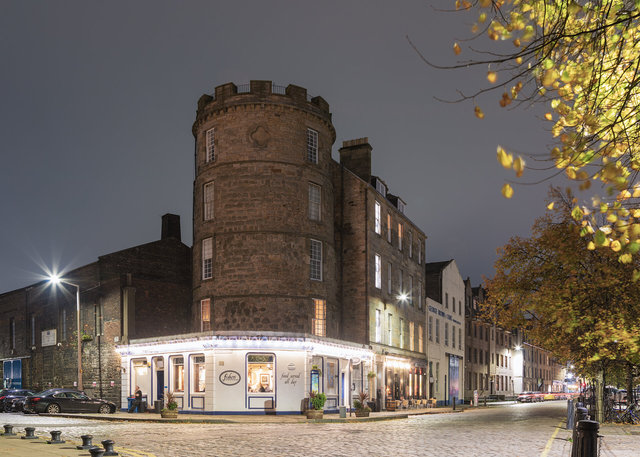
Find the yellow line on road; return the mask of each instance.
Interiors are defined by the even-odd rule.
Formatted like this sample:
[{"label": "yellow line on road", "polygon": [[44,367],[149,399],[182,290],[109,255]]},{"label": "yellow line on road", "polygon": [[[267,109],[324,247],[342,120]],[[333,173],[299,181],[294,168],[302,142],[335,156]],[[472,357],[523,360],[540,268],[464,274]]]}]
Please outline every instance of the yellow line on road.
[{"label": "yellow line on road", "polygon": [[142,451],[130,449],[118,446],[118,450],[122,452],[125,452],[129,455],[131,455],[135,457],[156,457],[155,454],[149,453]]},{"label": "yellow line on road", "polygon": [[561,421],[556,427],[553,433],[547,443],[544,449],[540,455],[540,457],[547,457],[547,456],[550,451],[554,441],[563,424],[564,424],[564,421]]}]

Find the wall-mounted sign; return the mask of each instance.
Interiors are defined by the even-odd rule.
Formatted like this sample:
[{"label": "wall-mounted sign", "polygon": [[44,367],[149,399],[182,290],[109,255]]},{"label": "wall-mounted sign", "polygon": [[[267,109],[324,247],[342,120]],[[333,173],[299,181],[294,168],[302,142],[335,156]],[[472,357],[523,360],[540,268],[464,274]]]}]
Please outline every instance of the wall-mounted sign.
[{"label": "wall-mounted sign", "polygon": [[292,362],[288,364],[287,367],[289,371],[293,371],[297,368],[296,367],[295,363]]},{"label": "wall-mounted sign", "polygon": [[242,378],[238,372],[232,370],[228,370],[223,372],[219,375],[219,379],[221,383],[228,386],[232,386],[238,384]]},{"label": "wall-mounted sign", "polygon": [[49,330],[43,330],[41,333],[41,342],[42,347],[51,346],[57,345],[56,344],[56,336],[57,332],[56,329],[51,329]]}]

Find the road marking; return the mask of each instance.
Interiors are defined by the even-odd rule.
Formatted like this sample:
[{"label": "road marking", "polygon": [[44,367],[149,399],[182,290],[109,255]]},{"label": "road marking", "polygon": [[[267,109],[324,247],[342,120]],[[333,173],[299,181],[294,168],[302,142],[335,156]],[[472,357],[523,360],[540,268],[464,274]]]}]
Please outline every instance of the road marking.
[{"label": "road marking", "polygon": [[156,457],[155,454],[149,453],[142,451],[130,449],[118,446],[118,450],[122,452],[125,452],[129,455],[131,455],[135,457]]},{"label": "road marking", "polygon": [[555,430],[548,441],[544,449],[540,455],[540,457],[547,457],[547,456],[551,449],[554,440],[561,428],[564,423],[564,420],[557,425]]}]

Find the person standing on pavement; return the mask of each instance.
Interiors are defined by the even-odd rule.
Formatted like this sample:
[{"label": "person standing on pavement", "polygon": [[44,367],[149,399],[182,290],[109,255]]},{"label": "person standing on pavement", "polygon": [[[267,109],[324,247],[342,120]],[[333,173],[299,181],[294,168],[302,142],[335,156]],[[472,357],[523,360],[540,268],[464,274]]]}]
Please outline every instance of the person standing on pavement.
[{"label": "person standing on pavement", "polygon": [[128,412],[131,413],[135,410],[136,410],[141,413],[142,397],[142,393],[139,387],[136,384],[135,389],[134,399],[133,401],[130,408],[129,408]]}]

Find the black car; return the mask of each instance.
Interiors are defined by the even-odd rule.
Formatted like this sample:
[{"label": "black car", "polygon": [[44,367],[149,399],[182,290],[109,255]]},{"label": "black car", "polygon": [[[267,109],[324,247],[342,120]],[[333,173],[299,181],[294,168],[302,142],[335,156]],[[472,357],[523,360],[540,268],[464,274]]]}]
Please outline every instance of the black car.
[{"label": "black car", "polygon": [[89,398],[84,392],[73,389],[60,388],[58,389],[51,389],[26,397],[24,408],[24,412],[29,412],[55,414],[63,412],[68,413],[86,412],[106,414],[115,412],[116,408],[115,404],[106,400]]},{"label": "black car", "polygon": [[14,400],[26,397],[35,393],[33,391],[26,389],[9,389],[3,391],[0,395],[0,411],[5,412],[9,412],[14,411],[13,406]]}]

